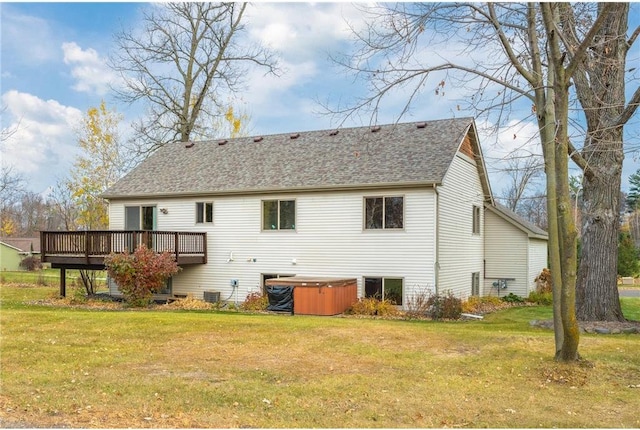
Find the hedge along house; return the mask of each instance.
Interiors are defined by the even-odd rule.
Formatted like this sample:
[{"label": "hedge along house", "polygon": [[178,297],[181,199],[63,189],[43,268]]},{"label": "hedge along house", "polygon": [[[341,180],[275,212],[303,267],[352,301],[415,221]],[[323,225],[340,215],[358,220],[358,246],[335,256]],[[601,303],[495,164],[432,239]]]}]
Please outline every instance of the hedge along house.
[{"label": "hedge along house", "polygon": [[[292,275],[349,278],[357,278],[358,297],[373,296],[390,299],[405,308],[414,295],[451,292],[460,297],[497,293],[487,277],[488,267],[500,267],[499,276],[506,280],[506,291],[524,295],[533,285],[531,274],[546,267],[546,234],[535,236],[541,243],[504,264],[500,238],[519,233],[516,217],[493,216],[498,212],[492,196],[473,118],[454,119],[196,142],[166,144],[108,190],[103,196],[109,201],[110,230],[174,230],[206,233],[206,263],[186,267],[170,281],[171,294],[179,296],[190,294],[202,300],[208,291],[219,292],[221,300],[242,301],[249,292],[262,290],[267,279]],[[490,228],[485,227],[489,216],[492,222]]]}]

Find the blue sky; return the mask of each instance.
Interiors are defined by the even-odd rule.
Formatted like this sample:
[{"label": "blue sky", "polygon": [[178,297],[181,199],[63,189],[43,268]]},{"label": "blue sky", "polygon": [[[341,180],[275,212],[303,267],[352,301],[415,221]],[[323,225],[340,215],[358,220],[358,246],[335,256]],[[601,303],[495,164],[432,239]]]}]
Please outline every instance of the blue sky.
[{"label": "blue sky", "polygon": [[[141,109],[120,104],[109,93],[108,84],[114,75],[106,65],[115,31],[139,24],[144,3],[1,3],[1,88],[2,105],[7,107],[2,119],[2,127],[18,127],[10,140],[2,143],[2,164],[25,176],[31,192],[44,193],[65,177],[77,152],[74,128],[87,110],[104,100],[124,116],[123,139],[127,133],[126,125],[138,116]],[[252,41],[263,43],[279,53],[284,72],[280,78],[263,77],[261,72],[251,73],[247,89],[235,102],[250,116],[249,133],[256,135],[333,128],[331,117],[319,115],[318,99],[346,99],[363,88],[335,67],[328,58],[330,52],[345,51],[350,45],[346,20],[358,27],[361,23],[361,15],[352,5],[345,3],[258,3],[252,5],[247,24],[247,37]],[[429,91],[402,121],[429,120],[457,116],[472,116],[471,112],[455,112],[456,99],[435,96]],[[498,136],[481,136],[494,193],[499,194],[501,189],[500,177],[495,171],[512,144],[513,129],[503,128]],[[401,106],[401,97],[394,97],[379,116],[379,123],[394,122]],[[627,188],[627,178],[640,167],[633,154],[627,154],[623,176],[623,188]],[[518,132],[523,145],[536,145],[527,141],[526,133],[535,131],[535,123]],[[350,119],[345,125],[368,125],[368,116],[360,123]],[[640,146],[638,129],[630,134],[635,137],[635,147]],[[640,121],[636,119],[630,126],[637,128]],[[640,57],[636,48],[634,56],[636,63]]]}]

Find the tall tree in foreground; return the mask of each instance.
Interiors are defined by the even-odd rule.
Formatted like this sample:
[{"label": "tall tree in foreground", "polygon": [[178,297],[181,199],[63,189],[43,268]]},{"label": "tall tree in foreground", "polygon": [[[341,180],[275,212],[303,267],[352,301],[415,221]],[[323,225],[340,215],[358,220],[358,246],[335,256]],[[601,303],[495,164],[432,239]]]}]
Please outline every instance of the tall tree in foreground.
[{"label": "tall tree in foreground", "polygon": [[[597,16],[603,18],[587,54],[577,64],[573,77],[576,93],[586,118],[587,130],[580,157],[571,156],[583,171],[583,181],[582,228],[581,232],[582,242],[581,257],[577,280],[576,311],[579,320],[614,321],[624,321],[617,288],[618,241],[620,224],[620,192],[624,151],[623,145],[624,127],[636,111],[640,100],[640,86],[636,88],[629,102],[625,103],[625,75],[627,68],[627,53],[640,33],[640,26],[636,28],[631,37],[626,39],[629,10],[629,3],[614,3],[609,5],[597,4]],[[595,5],[572,5],[562,2],[559,6],[562,18],[560,33],[564,39],[563,49],[567,51],[570,59],[579,43],[578,22],[590,16],[581,8],[593,8]],[[575,148],[569,147],[571,153],[578,152]]]},{"label": "tall tree in foreground", "polygon": [[117,50],[110,62],[113,69],[120,73],[124,81],[124,88],[115,88],[122,99],[131,103],[138,101],[146,103],[148,110],[147,117],[135,125],[141,147],[137,149],[144,155],[169,142],[178,141],[186,142],[196,137],[213,137],[217,133],[211,128],[216,122],[216,117],[226,111],[221,99],[241,90],[249,65],[265,68],[266,73],[277,73],[277,63],[272,53],[260,46],[242,46],[240,41],[244,30],[244,14],[248,3],[209,3],[187,2],[153,5],[145,16],[142,30],[123,31],[116,35]]},{"label": "tall tree in foreground", "polygon": [[[459,92],[467,89],[469,106],[479,115],[488,114],[499,124],[522,109],[523,101],[530,101],[530,118],[537,122],[545,165],[549,238],[549,257],[554,287],[554,316],[556,358],[567,362],[578,359],[579,334],[575,310],[576,276],[576,227],[572,217],[568,169],[570,149],[574,148],[569,139],[569,104],[572,79],[587,57],[609,14],[616,11],[617,4],[603,4],[591,20],[573,22],[565,17],[567,10],[558,3],[460,4],[446,3],[412,4],[364,7],[368,24],[364,31],[356,32],[357,48],[354,54],[337,61],[349,70],[364,78],[370,85],[369,94],[349,106],[332,109],[333,113],[344,117],[359,111],[369,111],[374,119],[384,98],[397,88],[407,92],[407,102],[400,114],[404,114],[426,85],[429,77],[435,74],[437,93],[453,85]],[[571,157],[581,165],[585,165],[581,152],[572,150]],[[569,44],[567,34],[571,30],[575,35],[575,44]],[[446,48],[434,55],[433,50],[439,46]]]}]

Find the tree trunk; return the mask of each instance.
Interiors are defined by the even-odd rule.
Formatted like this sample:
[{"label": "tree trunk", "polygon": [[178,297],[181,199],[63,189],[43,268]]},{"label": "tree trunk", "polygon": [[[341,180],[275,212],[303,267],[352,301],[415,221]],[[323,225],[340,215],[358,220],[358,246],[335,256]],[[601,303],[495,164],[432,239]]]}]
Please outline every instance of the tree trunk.
[{"label": "tree trunk", "polygon": [[584,321],[625,321],[621,308],[617,286],[617,267],[619,220],[619,204],[623,156],[623,124],[619,124],[619,118],[624,109],[625,91],[626,37],[629,3],[618,3],[608,15],[595,40],[593,51],[589,61],[584,63],[584,69],[576,75],[576,90],[587,119],[587,134],[582,154],[583,158],[589,162],[583,178],[582,239],[582,254],[578,271],[576,299],[577,318]]},{"label": "tree trunk", "polygon": [[614,159],[622,157],[621,147],[618,151],[595,151],[591,159],[601,158],[593,164],[598,167],[597,172],[593,177],[585,177],[583,184],[584,206],[582,214],[582,256],[578,272],[577,295],[577,318],[583,321],[625,321],[621,308],[617,285],[618,236],[619,232],[619,200],[622,162]]}]

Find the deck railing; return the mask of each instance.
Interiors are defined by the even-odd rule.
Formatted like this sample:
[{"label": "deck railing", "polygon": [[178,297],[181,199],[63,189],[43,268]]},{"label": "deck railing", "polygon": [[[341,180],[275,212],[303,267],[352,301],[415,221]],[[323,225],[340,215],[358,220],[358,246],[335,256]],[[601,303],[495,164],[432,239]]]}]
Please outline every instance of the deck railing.
[{"label": "deck railing", "polygon": [[41,231],[41,261],[50,262],[73,259],[79,262],[82,258],[88,264],[97,259],[101,260],[112,252],[116,253],[128,251],[132,252],[142,244],[157,252],[170,252],[178,262],[190,257],[195,257],[197,262],[206,263],[207,249],[206,242],[206,233],[196,232],[154,231],[132,230],[123,231],[111,230],[92,230],[88,231]]}]

